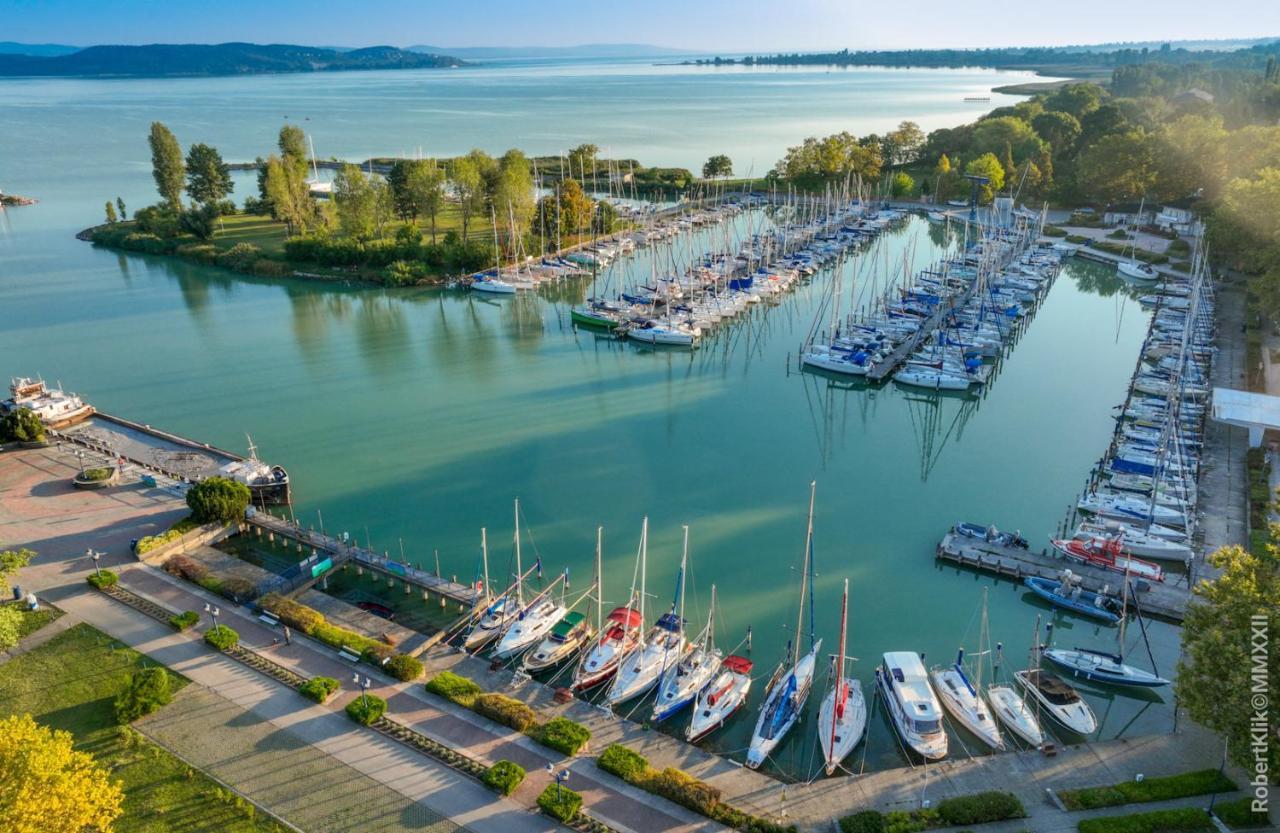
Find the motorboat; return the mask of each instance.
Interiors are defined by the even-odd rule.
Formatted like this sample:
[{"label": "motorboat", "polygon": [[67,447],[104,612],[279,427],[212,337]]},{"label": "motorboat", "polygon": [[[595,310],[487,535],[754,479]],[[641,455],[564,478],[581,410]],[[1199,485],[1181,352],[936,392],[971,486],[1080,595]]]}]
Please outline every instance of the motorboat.
[{"label": "motorboat", "polygon": [[1044,710],[1063,726],[1078,734],[1086,736],[1093,734],[1097,729],[1097,720],[1091,708],[1080,696],[1078,692],[1053,672],[1038,667],[1015,672],[1015,678],[1028,694],[1034,698]]},{"label": "motorboat", "polygon": [[998,530],[993,524],[985,526],[978,524],[966,522],[958,522],[952,526],[952,531],[962,536],[995,544],[1000,546],[1026,549],[1030,546],[1029,541],[1017,532],[1011,533]]},{"label": "motorboat", "polygon": [[1127,574],[1155,582],[1163,582],[1165,578],[1164,570],[1157,564],[1125,553],[1122,535],[1114,538],[1096,537],[1085,539],[1051,539],[1051,545],[1067,558],[1118,573]]},{"label": "motorboat", "polygon": [[1083,589],[1080,585],[1080,579],[1069,570],[1064,570],[1060,581],[1033,576],[1024,577],[1024,584],[1038,596],[1053,605],[1089,617],[1099,619],[1110,624],[1117,624],[1122,617],[1123,611],[1119,601],[1109,596]]},{"label": "motorboat", "polygon": [[78,394],[66,392],[60,387],[50,389],[42,379],[20,378],[11,379],[10,389],[11,397],[0,404],[0,413],[8,413],[23,409],[31,410],[46,427],[55,430],[65,428],[87,419],[95,413],[93,406],[86,404]]},{"label": "motorboat", "polygon": [[929,681],[921,657],[913,652],[889,652],[884,654],[882,663],[876,671],[876,683],[892,724],[908,749],[926,760],[933,761],[945,759],[948,751],[948,738],[942,726],[942,709]]}]

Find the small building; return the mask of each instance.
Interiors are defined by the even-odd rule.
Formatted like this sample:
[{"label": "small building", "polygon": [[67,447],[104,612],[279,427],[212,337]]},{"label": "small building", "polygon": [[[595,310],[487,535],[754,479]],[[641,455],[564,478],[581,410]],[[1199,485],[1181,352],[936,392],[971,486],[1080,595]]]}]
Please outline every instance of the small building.
[{"label": "small building", "polygon": [[1214,104],[1215,98],[1211,93],[1199,88],[1191,88],[1174,96],[1172,100],[1176,104]]},{"label": "small building", "polygon": [[1202,233],[1202,225],[1189,206],[1189,201],[1162,206],[1154,219],[1154,225],[1167,232],[1172,232],[1182,237],[1199,237]]},{"label": "small building", "polygon": [[1266,394],[1215,387],[1212,393],[1211,416],[1216,422],[1248,428],[1250,446],[1257,447],[1263,445],[1264,434],[1267,429],[1280,429],[1280,397]]},{"label": "small building", "polygon": [[1139,203],[1125,203],[1108,206],[1103,215],[1103,223],[1114,226],[1144,226],[1152,224],[1155,214],[1155,209]]}]

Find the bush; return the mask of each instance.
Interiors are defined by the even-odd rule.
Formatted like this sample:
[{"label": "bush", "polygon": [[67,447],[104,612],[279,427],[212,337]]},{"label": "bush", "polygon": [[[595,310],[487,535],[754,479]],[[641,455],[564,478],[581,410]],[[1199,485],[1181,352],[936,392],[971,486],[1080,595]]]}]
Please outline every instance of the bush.
[{"label": "bush", "polygon": [[220,253],[215,257],[217,265],[243,272],[250,272],[254,264],[261,256],[261,250],[256,244],[241,242],[227,250]]},{"label": "bush", "polygon": [[1086,244],[1092,239],[1087,236],[1081,235],[1068,234],[1065,240],[1069,243],[1079,245]]},{"label": "bush", "polygon": [[482,778],[485,785],[505,796],[509,796],[521,784],[527,772],[519,765],[506,760],[500,760],[486,770]]},{"label": "bush", "polygon": [[389,286],[408,286],[416,284],[428,277],[430,273],[425,263],[417,261],[396,260],[387,265],[382,271],[381,276],[382,282]]},{"label": "bush", "polygon": [[397,679],[403,681],[410,681],[416,679],[422,675],[424,671],[422,663],[414,657],[404,654],[396,654],[390,658],[383,667],[386,671]]},{"label": "bush", "polygon": [[128,724],[171,702],[170,682],[168,673],[162,668],[153,667],[140,670],[131,676],[129,687],[117,697],[114,706],[117,723]]},{"label": "bush", "polygon": [[362,725],[368,726],[380,718],[386,712],[386,701],[379,697],[369,694],[362,694],[349,702],[345,708],[346,714],[353,720]]},{"label": "bush", "polygon": [[536,715],[528,705],[505,695],[494,693],[486,693],[476,697],[473,708],[476,712],[494,721],[523,733],[536,722]]},{"label": "bush", "polygon": [[590,739],[591,733],[585,726],[563,717],[555,717],[535,730],[532,735],[540,743],[565,755],[572,756],[577,754],[587,743]]},{"label": "bush", "polygon": [[606,748],[602,754],[598,757],[596,763],[599,768],[630,783],[636,783],[643,778],[649,767],[648,761],[641,755],[619,744],[615,743]]},{"label": "bush", "polygon": [[[172,528],[164,532],[151,536],[146,536],[138,540],[135,546],[135,553],[139,556],[179,539],[183,533]],[[174,559],[171,559],[165,563],[164,568],[172,574],[180,576],[192,581],[199,580],[190,577],[176,568],[171,569],[168,564]],[[174,556],[175,559],[181,557],[196,565],[203,571],[202,576],[207,573],[207,569],[192,559],[181,556]]]},{"label": "bush", "polygon": [[[209,570],[203,563],[189,556],[182,554],[177,554],[166,560],[163,567],[166,572],[192,582],[198,583],[209,575]],[[145,539],[139,542],[139,551],[143,551],[142,544]],[[169,533],[163,533],[162,536],[153,536],[153,538],[160,538]]]},{"label": "bush", "polygon": [[218,251],[212,244],[200,243],[190,243],[178,246],[174,253],[179,256],[205,264],[215,264]]},{"label": "bush", "polygon": [[1046,224],[1043,229],[1044,236],[1059,238],[1066,237],[1068,233],[1067,231],[1057,226]]},{"label": "bush", "polygon": [[841,818],[839,824],[841,833],[884,833],[885,827],[884,817],[880,812],[873,810],[866,810]]},{"label": "bush", "polygon": [[219,592],[225,597],[238,604],[248,601],[255,595],[257,588],[253,582],[245,578],[233,576],[222,580]]},{"label": "bush", "polygon": [[1081,820],[1078,825],[1079,833],[1186,833],[1190,831],[1206,831],[1215,829],[1213,822],[1204,810],[1196,808],[1177,809],[1156,811],[1132,815],[1106,817]]},{"label": "bush", "polygon": [[1234,791],[1238,786],[1214,768],[1184,773],[1172,776],[1148,778],[1141,782],[1130,781],[1108,786],[1061,791],[1058,796],[1069,810],[1084,810],[1142,802],[1161,801],[1220,792]]},{"label": "bush", "polygon": [[997,791],[988,791],[976,794],[946,799],[939,802],[936,809],[943,822],[949,826],[965,826],[1026,817],[1026,811],[1017,797],[1010,793]]},{"label": "bush", "polygon": [[87,582],[99,590],[103,590],[118,584],[118,575],[112,571],[108,570],[102,570],[86,577]]},{"label": "bush", "polygon": [[323,620],[313,626],[310,635],[336,649],[340,649],[345,646],[351,648],[360,653],[363,657],[369,649],[376,647],[380,644],[367,637],[329,623]]},{"label": "bush", "polygon": [[164,203],[159,203],[154,205],[145,207],[134,212],[134,227],[143,234],[153,236],[158,239],[174,237],[179,231],[179,218],[177,212],[170,206]]},{"label": "bush", "polygon": [[323,615],[317,611],[292,599],[280,595],[276,593],[269,593],[261,598],[258,603],[259,607],[263,610],[269,612],[285,624],[305,634],[310,634],[316,625],[325,622]]},{"label": "bush", "polygon": [[317,676],[308,680],[299,687],[298,692],[308,698],[322,704],[335,692],[341,687],[339,681],[331,677]]},{"label": "bush", "polygon": [[225,651],[233,647],[238,644],[238,633],[234,630],[224,625],[220,625],[205,632],[204,637],[205,641],[211,646],[220,651]]},{"label": "bush", "polygon": [[223,587],[223,583],[221,579],[215,576],[209,575],[196,581],[198,585],[212,593],[221,594]]},{"label": "bush", "polygon": [[1166,249],[1166,254],[1173,256],[1186,257],[1190,255],[1191,249],[1191,245],[1187,240],[1181,239],[1175,239],[1169,243]]},{"label": "bush", "polygon": [[215,475],[191,486],[186,493],[186,502],[191,509],[193,519],[198,523],[228,523],[242,519],[251,499],[250,489],[245,484]]},{"label": "bush", "polygon": [[567,822],[573,819],[578,813],[582,804],[582,796],[578,793],[555,784],[549,784],[537,798],[537,805],[544,813],[561,822]]},{"label": "bush", "polygon": [[[366,663],[380,667],[385,667],[395,655],[394,650],[389,646],[367,638],[349,631],[344,632],[354,635],[365,641],[361,650],[361,659]],[[348,646],[355,647],[352,643],[348,642]]]},{"label": "bush", "polygon": [[109,479],[115,471],[110,467],[95,467],[86,469],[79,474],[78,479],[82,481],[100,481]]},{"label": "bush", "polygon": [[199,619],[198,613],[194,611],[187,611],[170,617],[169,622],[174,629],[178,631],[186,631],[198,623]]},{"label": "bush", "polygon": [[1214,815],[1230,827],[1234,829],[1261,827],[1266,827],[1270,825],[1269,812],[1253,812],[1252,807],[1253,796],[1245,796],[1235,800],[1217,803],[1214,807]]},{"label": "bush", "polygon": [[720,802],[721,791],[678,769],[668,767],[656,774],[650,775],[647,780],[646,789],[689,809],[707,816],[711,816]]},{"label": "bush", "polygon": [[482,691],[481,687],[470,679],[445,670],[424,684],[427,691],[442,697],[470,709]]},{"label": "bush", "polygon": [[31,409],[23,407],[10,412],[0,419],[0,442],[18,442],[31,443],[45,441],[45,428],[43,422]]}]

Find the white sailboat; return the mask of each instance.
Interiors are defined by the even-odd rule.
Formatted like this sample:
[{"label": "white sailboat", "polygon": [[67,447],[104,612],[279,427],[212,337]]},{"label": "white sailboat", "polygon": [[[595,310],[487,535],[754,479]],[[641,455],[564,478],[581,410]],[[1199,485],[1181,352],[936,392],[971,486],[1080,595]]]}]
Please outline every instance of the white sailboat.
[{"label": "white sailboat", "polygon": [[590,623],[584,614],[571,610],[576,605],[569,605],[570,609],[533,651],[525,655],[522,666],[526,672],[535,673],[567,661],[592,640],[601,620],[600,612],[602,585],[602,527],[598,527],[596,547],[596,576],[592,587],[587,593],[595,592],[597,611],[595,627]]},{"label": "white sailboat", "polygon": [[838,652],[833,659],[832,683],[820,706],[818,722],[818,733],[824,756],[827,776],[833,775],[841,763],[856,746],[865,732],[867,713],[865,701],[860,683],[857,679],[845,676],[847,641],[848,582],[846,578],[842,600],[840,635]]},{"label": "white sailboat", "polygon": [[[1010,731],[1033,748],[1039,749],[1044,744],[1044,735],[1037,716],[1014,687],[1002,682],[995,682],[987,688],[986,695],[995,716]],[[998,678],[1003,657],[1002,644],[997,642],[993,673],[993,677]]]},{"label": "white sailboat", "polygon": [[698,694],[719,672],[722,661],[722,653],[714,644],[714,629],[716,597],[716,586],[712,584],[710,607],[706,626],[694,641],[692,650],[666,670],[660,682],[652,716],[654,723],[664,720],[694,702]]},{"label": "white sailboat", "polygon": [[[1077,647],[1072,649],[1047,648],[1043,655],[1056,665],[1070,672],[1072,676],[1113,685],[1129,687],[1161,687],[1171,682],[1156,673],[1124,663],[1126,625],[1128,620],[1128,615],[1121,618],[1118,629],[1116,653]],[[1130,584],[1129,576],[1126,572],[1122,607],[1128,609]],[[1138,616],[1145,640],[1145,628],[1139,612]],[[1154,657],[1150,657],[1154,668]]]},{"label": "white sailboat", "polygon": [[931,673],[933,686],[942,704],[955,720],[992,750],[1001,751],[1005,746],[998,724],[994,719],[983,695],[982,679],[984,647],[987,636],[987,595],[984,587],[982,614],[982,622],[977,659],[975,678],[971,680],[964,666],[965,650],[960,648],[955,662],[951,668],[935,668]]},{"label": "white sailboat", "polygon": [[[683,611],[683,595],[684,573],[687,556],[688,527],[685,527],[684,547],[676,594],[669,612],[662,615],[650,630],[621,661],[605,701],[611,707],[644,694],[654,687],[667,668],[679,660],[689,649],[683,631],[683,617],[678,611]],[[647,528],[648,520],[646,516],[642,525],[640,613],[643,620],[647,561]]]},{"label": "white sailboat", "polygon": [[687,742],[696,742],[722,726],[727,719],[745,704],[751,685],[752,660],[732,654],[723,660],[719,673],[697,696],[689,726],[685,734]]},{"label": "white sailboat", "polygon": [[643,612],[634,609],[637,601],[636,582],[644,552],[644,538],[642,534],[641,546],[638,550],[627,606],[614,608],[606,618],[602,618],[602,602],[599,587],[597,594],[597,635],[585,648],[579,662],[574,671],[571,689],[578,692],[590,689],[606,681],[615,674],[621,661],[641,640],[643,625]]},{"label": "white sailboat", "polygon": [[[470,652],[477,651],[497,638],[503,631],[517,606],[509,591],[496,598],[491,595],[487,550],[487,537],[486,528],[481,529],[481,541],[483,572],[484,611],[464,640],[464,649]],[[520,584],[521,578],[517,578],[516,587]]]},{"label": "white sailboat", "polygon": [[[758,769],[799,719],[811,689],[816,666],[816,656],[822,641],[815,638],[814,630],[811,576],[813,567],[812,550],[813,515],[816,486],[816,480],[811,486],[797,626],[789,643],[786,657],[771,682],[748,748],[746,764],[751,769]],[[801,657],[799,643],[807,591],[809,601],[810,651]],[[782,673],[788,663],[794,663],[786,673]]]},{"label": "white sailboat", "polygon": [[[522,581],[516,587],[517,609],[514,618],[503,632],[491,655],[495,659],[506,659],[516,656],[542,639],[567,612],[567,608],[553,597],[553,590],[564,577],[562,573],[551,585],[540,593],[527,605],[522,604]],[[521,548],[519,522],[519,503],[517,498],[515,504],[515,558],[517,575],[521,575]]]}]

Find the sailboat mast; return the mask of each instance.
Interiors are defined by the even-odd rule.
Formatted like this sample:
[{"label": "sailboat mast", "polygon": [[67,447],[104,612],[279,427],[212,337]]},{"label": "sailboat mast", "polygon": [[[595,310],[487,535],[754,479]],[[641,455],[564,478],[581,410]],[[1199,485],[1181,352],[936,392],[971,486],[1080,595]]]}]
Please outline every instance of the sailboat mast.
[{"label": "sailboat mast", "polygon": [[677,624],[680,633],[683,633],[684,627],[685,601],[685,580],[687,564],[688,542],[688,533],[689,529],[688,525],[683,525],[683,544],[682,559],[679,574],[679,579],[677,592],[678,602],[678,612],[679,618]]},{"label": "sailboat mast", "polygon": [[[799,608],[797,618],[797,625],[794,633],[792,654],[789,660],[793,662],[799,655],[799,640],[803,623],[806,594],[809,588],[809,572],[811,564],[811,552],[813,525],[813,516],[816,491],[816,481],[811,481],[811,489],[803,560],[802,579]],[[810,608],[811,648],[813,642],[812,599],[810,594]]]},{"label": "sailboat mast", "polygon": [[[645,603],[647,572],[647,542],[648,520],[647,516],[645,516],[642,523],[641,548],[641,573],[640,594],[639,599],[641,624],[643,624],[645,615]],[[644,644],[644,633],[642,628],[640,639],[640,644]]]},{"label": "sailboat mast", "polygon": [[601,632],[603,619],[602,614],[602,597],[603,593],[602,584],[602,526],[598,526],[597,531],[597,539],[595,555],[596,559],[596,591],[597,633]]},{"label": "sailboat mast", "polygon": [[514,543],[516,566],[516,592],[517,606],[523,608],[523,596],[522,592],[523,574],[521,558],[521,550],[519,524],[519,502],[517,497],[515,501],[514,517],[515,521]]},{"label": "sailboat mast", "polygon": [[484,595],[485,603],[488,604],[492,598],[490,587],[489,568],[487,550],[487,535],[486,528],[482,528],[481,533],[482,565],[484,588]]},{"label": "sailboat mast", "polygon": [[[835,753],[836,727],[843,712],[848,692],[845,680],[845,664],[847,630],[848,578],[844,583],[840,622],[840,635],[838,651],[836,659],[836,695],[832,715],[828,748]],[[832,765],[832,760],[828,759],[828,765]]]}]

